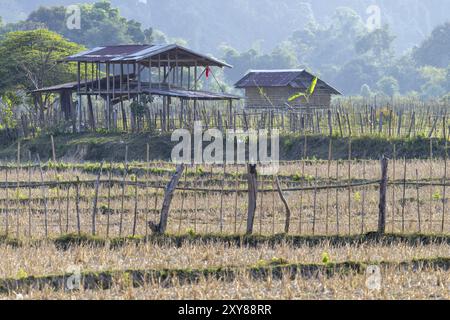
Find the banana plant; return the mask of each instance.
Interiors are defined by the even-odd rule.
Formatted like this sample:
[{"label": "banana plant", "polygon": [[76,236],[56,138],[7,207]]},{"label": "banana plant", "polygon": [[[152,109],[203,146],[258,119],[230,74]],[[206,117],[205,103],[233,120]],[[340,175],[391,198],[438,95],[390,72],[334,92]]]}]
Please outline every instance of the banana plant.
[{"label": "banana plant", "polygon": [[288,102],[291,102],[296,100],[302,97],[304,97],[307,102],[309,102],[309,99],[313,94],[315,90],[317,84],[318,78],[316,77],[314,77],[310,85],[307,89],[306,92],[299,92],[291,96],[288,100]]}]

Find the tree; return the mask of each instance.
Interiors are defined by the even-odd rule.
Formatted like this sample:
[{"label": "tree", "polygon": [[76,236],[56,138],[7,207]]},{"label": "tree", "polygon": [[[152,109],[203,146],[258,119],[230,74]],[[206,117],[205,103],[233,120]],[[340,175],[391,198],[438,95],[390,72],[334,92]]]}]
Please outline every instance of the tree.
[{"label": "tree", "polygon": [[399,85],[397,80],[393,77],[389,76],[385,76],[380,79],[377,83],[377,88],[382,92],[391,97],[398,93],[399,91]]},{"label": "tree", "polygon": [[235,49],[226,45],[221,46],[223,59],[232,65],[234,68],[225,70],[225,75],[228,81],[233,83],[240,79],[249,69],[273,69],[294,68],[298,66],[298,62],[296,58],[295,50],[289,42],[283,42],[278,46],[269,54],[262,54],[258,49],[253,49],[240,53]]},{"label": "tree", "polygon": [[441,68],[446,68],[450,63],[450,22],[445,23],[445,24],[437,26],[433,31],[430,37],[425,40],[419,47],[415,49],[413,55],[418,64],[422,66],[427,65],[433,66]]},{"label": "tree", "polygon": [[[61,36],[48,30],[39,29],[30,31],[20,31],[8,33],[0,42],[0,93],[11,91],[23,90],[27,92],[44,87],[75,80],[76,71],[73,65],[58,63],[61,59],[85,49],[82,46],[68,41]],[[43,99],[38,99],[36,103],[39,110],[41,122],[44,122],[44,112],[50,99],[50,95],[43,95]]]},{"label": "tree", "polygon": [[446,90],[448,91],[446,92],[450,92],[450,63],[446,70],[446,76],[444,85]]},{"label": "tree", "polygon": [[371,59],[375,59],[378,63],[382,63],[386,64],[394,55],[392,48],[392,44],[395,38],[395,37],[390,34],[388,24],[383,27],[366,34],[357,40],[355,44],[355,49],[358,54],[363,55],[367,55]]},{"label": "tree", "polygon": [[313,70],[321,70],[325,68],[331,71],[329,75],[325,75],[326,78],[332,76],[334,70],[329,66],[342,66],[351,60],[357,58],[357,55],[352,44],[358,39],[368,32],[360,16],[354,10],[344,7],[339,7],[335,12],[329,24],[325,25],[320,25],[313,22],[308,24],[305,28],[295,31],[290,39],[296,50],[298,60],[303,64],[310,66]]},{"label": "tree", "polygon": [[339,89],[345,94],[360,94],[361,89],[362,85],[366,84],[371,87],[375,86],[374,79],[378,79],[380,76],[380,72],[379,68],[365,59],[359,58],[350,61],[343,66],[337,73],[334,78],[334,82]]},{"label": "tree", "polygon": [[370,98],[372,94],[372,93],[369,86],[366,84],[364,84],[361,88],[361,93],[360,91],[361,96],[365,97],[366,98]]},{"label": "tree", "polygon": [[422,73],[416,64],[410,53],[409,53],[397,59],[386,69],[385,74],[393,77],[398,80],[401,95],[411,91],[419,91],[421,86],[425,80]]},{"label": "tree", "polygon": [[69,29],[66,24],[66,8],[62,6],[50,7],[41,7],[30,14],[26,22],[44,24],[47,28],[60,34],[69,40],[82,44],[90,48],[106,44],[113,45],[131,43],[151,43],[153,32],[152,28],[142,30],[142,24],[134,20],[128,20],[120,15],[119,9],[113,7],[109,1],[100,1],[92,4],[84,4],[80,5],[81,15],[81,29]]}]

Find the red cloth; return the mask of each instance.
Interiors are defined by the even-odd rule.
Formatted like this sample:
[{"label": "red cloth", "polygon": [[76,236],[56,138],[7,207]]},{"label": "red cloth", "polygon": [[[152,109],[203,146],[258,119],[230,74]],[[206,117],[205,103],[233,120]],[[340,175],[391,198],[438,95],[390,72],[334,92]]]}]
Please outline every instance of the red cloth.
[{"label": "red cloth", "polygon": [[209,66],[207,67],[206,68],[206,78],[208,79],[209,78],[210,70]]}]

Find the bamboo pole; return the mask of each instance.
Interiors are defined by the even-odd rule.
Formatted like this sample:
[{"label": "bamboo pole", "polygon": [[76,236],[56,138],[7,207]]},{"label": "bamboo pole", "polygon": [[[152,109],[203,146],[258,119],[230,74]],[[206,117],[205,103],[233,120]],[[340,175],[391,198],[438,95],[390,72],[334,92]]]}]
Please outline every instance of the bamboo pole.
[{"label": "bamboo pole", "polygon": [[430,173],[429,180],[430,187],[429,190],[429,204],[430,202],[429,211],[429,231],[432,232],[433,228],[433,217],[432,213],[433,205],[433,190],[432,186],[433,172],[433,163],[432,165],[433,158],[433,145],[432,138],[429,139],[430,143],[430,149],[429,168],[429,175]]},{"label": "bamboo pole", "polygon": [[[145,222],[146,220],[145,229],[145,236],[147,239],[148,235],[148,230],[147,223],[149,220],[149,186],[148,182],[150,179],[150,147],[148,143],[146,145],[146,162],[147,166],[146,179],[145,193],[146,201],[146,207],[145,205],[146,211],[145,209],[146,213]],[[149,70],[150,86],[150,90],[151,88],[151,69],[152,67],[151,60],[150,58],[149,65]]]},{"label": "bamboo pole", "polygon": [[[328,152],[327,171],[327,184],[329,185],[331,184],[330,173],[331,169],[332,149],[332,140],[330,136],[329,143]],[[326,224],[325,222],[326,235],[328,235],[329,231],[329,195],[330,191],[327,187],[326,194]]]},{"label": "bamboo pole", "polygon": [[272,235],[276,234],[275,233],[275,177],[273,174],[272,179],[272,214]]},{"label": "bamboo pole", "polygon": [[388,160],[383,154],[381,161],[381,172],[380,193],[379,208],[378,229],[378,233],[380,234],[384,234],[385,232],[386,218],[386,202],[387,186],[388,176],[387,178],[388,168]]},{"label": "bamboo pole", "polygon": [[80,180],[78,176],[76,178],[75,188],[76,196],[76,203],[75,205],[76,209],[77,227],[78,235],[81,235],[81,224],[79,202],[80,198],[79,193],[79,188]]},{"label": "bamboo pole", "polygon": [[107,214],[106,233],[106,237],[109,238],[110,230],[110,226],[111,206],[111,189],[112,183],[111,185],[112,173],[112,162],[110,162],[108,176],[108,182],[107,201],[107,209],[106,216]]},{"label": "bamboo pole", "polygon": [[[365,204],[366,192],[366,188],[363,188],[362,200],[361,213],[361,234],[364,234],[365,226]],[[363,179],[365,182],[366,178],[366,162],[367,161],[363,160]]]},{"label": "bamboo pole", "polygon": [[[8,236],[9,234],[9,189],[10,188],[6,187],[5,192],[6,196],[5,209],[5,236]],[[8,172],[9,168],[7,167],[6,166],[5,175],[5,182],[7,186],[8,184]]]},{"label": "bamboo pole", "polygon": [[187,169],[184,173],[184,187],[182,194],[181,206],[180,210],[179,221],[178,230],[178,234],[181,234],[182,219],[183,217],[184,205],[186,196],[186,192],[185,188],[187,187]]},{"label": "bamboo pole", "polygon": [[32,209],[31,205],[32,197],[31,180],[32,174],[31,170],[32,166],[31,152],[29,150],[28,153],[29,162],[28,169],[28,185],[29,183],[28,190],[28,236],[31,240],[32,235],[32,231],[31,233],[32,227]]},{"label": "bamboo pole", "polygon": [[134,237],[136,234],[137,221],[138,213],[138,185],[137,187],[138,180],[137,176],[135,176],[135,180],[134,195],[134,214],[133,221],[132,236]]},{"label": "bamboo pole", "polygon": [[253,225],[256,208],[257,192],[257,174],[256,165],[248,164],[247,168],[248,174],[247,172],[248,186],[248,201],[247,224],[247,229],[246,234],[253,234]]},{"label": "bamboo pole", "polygon": [[442,210],[442,216],[441,229],[441,233],[444,233],[445,225],[445,220],[446,200],[446,190],[447,172],[447,168],[448,148],[448,140],[446,136],[446,116],[444,116],[443,119],[443,138],[445,139],[444,162],[444,168],[443,185],[443,189]]},{"label": "bamboo pole", "polygon": [[122,190],[121,197],[121,208],[119,226],[119,237],[123,236],[122,235],[123,225],[124,207],[125,187],[126,183],[125,185],[126,178],[128,174],[128,145],[126,145],[125,148],[125,155],[124,170],[122,183],[122,187],[121,192]]},{"label": "bamboo pole", "polygon": [[69,184],[66,191],[66,221],[65,232],[68,233],[69,227],[69,218],[70,200],[70,189],[71,185]]},{"label": "bamboo pole", "polygon": [[100,168],[95,184],[94,198],[93,202],[92,221],[92,235],[95,236],[96,234],[96,219],[98,208],[97,203],[98,205],[98,195],[99,191],[100,181],[101,176],[104,163],[102,162],[100,166]]},{"label": "bamboo pole", "polygon": [[318,169],[316,165],[315,172],[315,178],[314,187],[313,206],[313,219],[312,232],[314,236],[315,234],[316,218],[316,214],[317,208],[316,210],[317,202],[317,187]]},{"label": "bamboo pole", "polygon": [[[47,199],[45,189],[45,187],[43,186],[41,188],[43,200],[44,202],[44,220],[45,232],[45,236],[48,237],[48,216],[47,203]],[[41,183],[43,184],[44,182],[43,172],[42,167],[41,161],[38,153],[37,155],[40,173]]]},{"label": "bamboo pole", "polygon": [[[391,233],[395,232],[394,231],[394,226],[396,207],[396,196],[395,198],[396,192],[394,184],[392,187],[392,204],[391,223]],[[393,170],[392,181],[395,182],[396,180],[396,146],[394,143],[393,148]]]},{"label": "bamboo pole", "polygon": [[16,222],[16,238],[19,238],[20,226],[20,213],[19,209],[20,199],[20,185],[19,172],[21,168],[21,145],[20,140],[18,140],[17,147],[17,155],[16,176],[16,197],[17,201]]},{"label": "bamboo pole", "polygon": [[220,220],[220,233],[223,233],[223,196],[225,183],[226,177],[226,165],[224,162],[223,167],[223,179],[221,187],[220,200]]},{"label": "bamboo pole", "polygon": [[238,206],[238,197],[239,179],[239,174],[238,167],[236,167],[235,178],[235,190],[234,209],[234,234],[237,234],[237,224]]},{"label": "bamboo pole", "polygon": [[350,236],[351,232],[351,195],[352,191],[351,184],[351,168],[352,158],[351,160],[352,151],[351,138],[349,138],[348,151],[348,233]]},{"label": "bamboo pole", "polygon": [[[339,190],[337,187],[335,191],[336,205],[336,222],[337,234],[338,236],[340,232],[339,215]],[[336,161],[336,181],[339,181],[339,161]]]},{"label": "bamboo pole", "polygon": [[404,159],[403,184],[402,199],[402,209],[401,213],[402,221],[402,233],[404,233],[405,229],[405,215],[406,197],[406,171],[407,167],[406,156]]},{"label": "bamboo pole", "polygon": [[420,205],[420,199],[419,186],[418,171],[416,168],[416,197],[417,203],[416,201],[417,206],[417,210],[418,226],[418,231],[420,234],[421,230],[421,222]]}]

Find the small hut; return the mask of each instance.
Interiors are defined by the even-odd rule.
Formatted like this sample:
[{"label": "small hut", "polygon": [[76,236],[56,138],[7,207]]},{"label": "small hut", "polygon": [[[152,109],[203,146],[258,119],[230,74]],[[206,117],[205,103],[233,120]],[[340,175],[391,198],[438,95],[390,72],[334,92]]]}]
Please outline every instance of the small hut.
[{"label": "small hut", "polygon": [[315,76],[305,70],[299,69],[300,70],[291,69],[289,70],[253,70],[249,72],[240,80],[235,85],[236,88],[245,89],[246,104],[246,108],[284,108],[288,107],[293,108],[306,108],[304,109],[316,108],[325,109],[331,107],[331,95],[341,95],[340,92],[322,80],[318,79],[313,95],[307,100],[303,97],[290,102],[287,99],[300,92],[305,92],[310,86]]},{"label": "small hut", "polygon": [[[100,124],[103,128],[110,130],[116,130],[118,126],[118,114],[122,113],[123,131],[128,129],[127,119],[131,119],[131,126],[134,127],[137,111],[128,115],[124,102],[136,105],[147,104],[148,108],[139,112],[145,114],[140,118],[146,118],[149,126],[156,121],[157,116],[161,119],[161,130],[166,131],[173,127],[175,119],[184,127],[185,118],[192,120],[198,120],[207,102],[223,102],[228,110],[230,126],[232,122],[231,113],[233,100],[240,100],[239,96],[228,94],[224,92],[211,92],[201,88],[202,83],[204,87],[208,82],[208,78],[217,82],[213,68],[231,68],[232,66],[217,59],[175,44],[165,45],[120,45],[99,47],[67,57],[61,62],[68,63],[75,63],[77,68],[77,81],[40,89],[32,92],[37,100],[41,94],[59,94],[61,109],[66,121],[71,120],[75,131],[86,129],[96,130]],[[104,102],[103,116],[93,105],[92,97],[101,98]],[[72,97],[75,92],[78,101],[73,102]],[[203,102],[202,110],[198,105]]]}]

